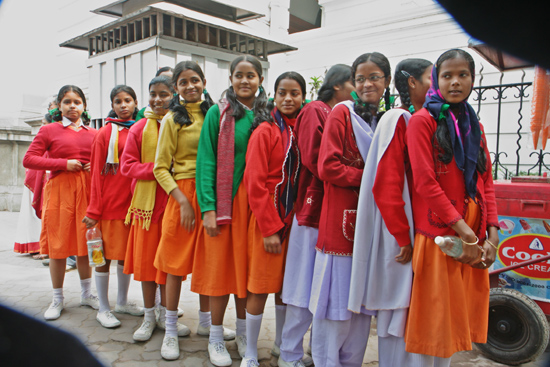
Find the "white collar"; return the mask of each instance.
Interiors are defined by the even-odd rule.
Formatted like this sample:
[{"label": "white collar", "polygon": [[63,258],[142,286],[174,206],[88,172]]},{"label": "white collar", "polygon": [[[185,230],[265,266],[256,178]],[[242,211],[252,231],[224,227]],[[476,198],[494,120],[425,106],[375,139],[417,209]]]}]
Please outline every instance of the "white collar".
[{"label": "white collar", "polygon": [[64,116],[63,116],[61,121],[64,128],[68,127],[69,126],[82,127],[86,129],[88,129],[88,127],[82,123],[81,119],[78,120],[79,124],[80,125],[78,125],[70,120]]}]

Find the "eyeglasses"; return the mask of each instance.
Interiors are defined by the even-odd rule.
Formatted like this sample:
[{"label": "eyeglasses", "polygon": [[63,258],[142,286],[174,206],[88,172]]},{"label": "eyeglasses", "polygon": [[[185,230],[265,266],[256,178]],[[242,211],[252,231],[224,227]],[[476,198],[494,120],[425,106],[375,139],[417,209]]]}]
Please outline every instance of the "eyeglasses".
[{"label": "eyeglasses", "polygon": [[374,75],[367,78],[366,78],[362,76],[355,78],[355,82],[361,84],[366,82],[366,80],[368,80],[372,83],[375,83],[386,77],[385,75],[381,76],[377,75]]}]

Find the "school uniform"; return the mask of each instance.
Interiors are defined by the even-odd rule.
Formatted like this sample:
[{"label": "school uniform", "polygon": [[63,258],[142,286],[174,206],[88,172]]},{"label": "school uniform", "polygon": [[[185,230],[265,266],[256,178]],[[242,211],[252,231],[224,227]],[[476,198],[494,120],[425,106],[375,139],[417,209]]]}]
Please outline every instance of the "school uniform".
[{"label": "school uniform", "polygon": [[362,308],[357,315],[348,310],[348,304],[357,203],[364,165],[372,138],[375,122],[370,126],[353,111],[353,102],[345,101],[336,105],[326,121],[319,153],[319,178],[324,181],[324,193],[319,225],[319,233],[309,308],[313,315],[312,338],[312,353],[316,366],[355,366],[361,364],[366,346],[370,327],[370,317],[375,313]]},{"label": "school uniform", "polygon": [[87,209],[86,216],[99,222],[99,227],[102,232],[103,246],[105,257],[110,260],[124,260],[126,251],[130,227],[124,224],[125,219],[132,196],[130,188],[132,179],[119,173],[118,164],[107,163],[108,151],[113,129],[117,129],[116,149],[118,161],[122,155],[125,147],[129,129],[111,122],[100,129],[94,140],[92,147],[91,170],[91,187],[90,202]]},{"label": "school uniform", "polygon": [[[126,223],[131,221],[131,225],[123,271],[127,274],[134,274],[134,279],[140,281],[154,281],[159,284],[165,284],[167,274],[157,271],[153,264],[162,232],[162,219],[168,198],[166,192],[158,185],[153,172],[158,136],[158,131],[160,127],[160,119],[164,116],[155,116],[149,108],[145,115],[151,117],[140,120],[133,125],[129,132],[124,152],[121,158],[121,171],[123,175],[132,178],[131,188],[133,193],[132,203],[126,218]],[[137,187],[146,185],[150,198],[154,200],[154,204],[145,210],[134,205],[135,201],[140,195],[136,195]],[[149,159],[144,159],[146,153]]]},{"label": "school uniform", "polygon": [[204,116],[200,108],[202,101],[195,103],[189,103],[185,105],[192,121],[191,125],[183,126],[174,122],[173,112],[169,112],[163,119],[155,161],[154,174],[159,184],[168,195],[178,187],[187,198],[195,213],[194,230],[190,233],[180,225],[180,205],[171,195],[169,197],[163,220],[161,238],[154,262],[155,267],[165,273],[180,276],[185,276],[193,271],[194,255],[199,232],[202,231],[202,223],[201,214],[196,193],[196,184],[195,180],[196,168],[196,159],[200,134],[204,120]]},{"label": "school uniform", "polygon": [[294,131],[300,155],[300,163],[299,182],[295,207],[295,215],[289,237],[282,293],[282,300],[287,306],[286,317],[282,332],[282,342],[280,346],[281,359],[288,362],[300,360],[304,354],[303,345],[303,339],[312,322],[312,315],[308,308],[310,299],[312,279],[316,253],[315,248],[318,237],[319,220],[323,196],[323,182],[319,179],[318,164],[319,149],[325,122],[331,110],[330,106],[321,101],[314,101],[304,105],[297,118]]},{"label": "school uniform", "polygon": [[484,134],[481,126],[481,140],[487,159],[485,174],[477,174],[475,201],[469,195],[466,188],[463,171],[458,168],[455,157],[447,165],[438,160],[439,147],[431,142],[438,123],[427,109],[422,109],[411,117],[406,136],[414,183],[412,194],[415,229],[415,248],[412,261],[414,276],[409,314],[405,335],[406,351],[448,359],[457,351],[471,350],[471,343],[485,343],[487,336],[489,301],[489,278],[487,269],[477,269],[459,262],[444,254],[434,242],[435,236],[456,235],[450,226],[462,218],[473,229],[482,244],[485,239],[488,226],[499,227],[491,171],[491,164]]},{"label": "school uniform", "polygon": [[[42,214],[42,229],[40,241],[41,253],[46,254],[53,259],[63,259],[73,255],[82,256],[87,256],[86,237],[86,226],[81,222],[86,214],[90,191],[90,173],[83,170],[76,172],[67,172],[67,160],[76,159],[84,165],[90,162],[91,149],[92,143],[97,131],[82,124],[77,128],[70,120],[63,118],[62,122],[49,124],[42,127],[31,144],[23,160],[24,167],[37,170],[51,170],[50,179],[46,184],[44,190]],[[48,157],[43,156],[48,151]]]},{"label": "school uniform", "polygon": [[[233,152],[220,151],[220,134],[222,111],[227,116],[225,108],[218,104],[211,107],[206,115],[200,137],[197,155],[196,190],[201,213],[216,211],[220,233],[214,237],[208,236],[203,228],[200,232],[196,248],[191,290],[196,293],[209,296],[219,296],[234,294],[239,298],[245,298],[247,294],[247,235],[249,219],[249,209],[246,189],[243,180],[246,153],[254,114],[252,110],[245,110],[245,115],[240,119],[234,121]],[[224,169],[222,177],[219,168],[220,162],[232,159],[233,168]],[[224,203],[220,203],[220,184],[223,180],[225,182]]]}]

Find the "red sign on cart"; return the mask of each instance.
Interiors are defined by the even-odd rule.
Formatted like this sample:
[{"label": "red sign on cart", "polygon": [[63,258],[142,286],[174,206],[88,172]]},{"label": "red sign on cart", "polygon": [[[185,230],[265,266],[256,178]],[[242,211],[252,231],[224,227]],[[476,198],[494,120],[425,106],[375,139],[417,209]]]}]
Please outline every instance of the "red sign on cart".
[{"label": "red sign on cart", "polygon": [[[506,266],[514,265],[519,263],[549,255],[550,255],[550,236],[538,234],[518,234],[507,238],[499,244],[498,259]],[[539,263],[532,264],[522,268],[518,268],[512,271],[523,276],[535,279],[544,280],[550,280],[550,260]]]}]

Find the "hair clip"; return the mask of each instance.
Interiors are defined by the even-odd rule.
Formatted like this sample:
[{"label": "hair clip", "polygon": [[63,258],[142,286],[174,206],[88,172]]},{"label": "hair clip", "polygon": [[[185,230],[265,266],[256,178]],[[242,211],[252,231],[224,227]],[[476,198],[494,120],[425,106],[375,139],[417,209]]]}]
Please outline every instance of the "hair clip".
[{"label": "hair clip", "polygon": [[407,71],[403,70],[401,70],[401,72],[405,77],[409,78],[411,76]]}]

